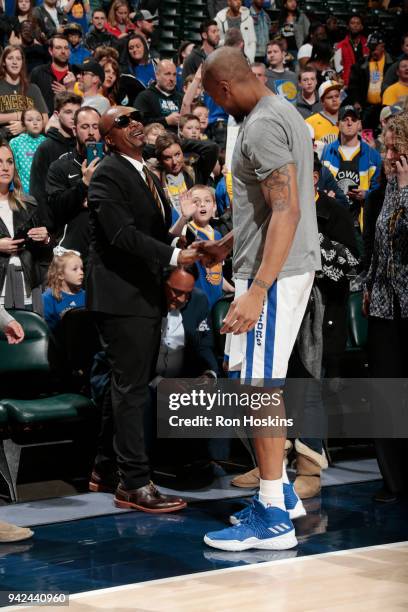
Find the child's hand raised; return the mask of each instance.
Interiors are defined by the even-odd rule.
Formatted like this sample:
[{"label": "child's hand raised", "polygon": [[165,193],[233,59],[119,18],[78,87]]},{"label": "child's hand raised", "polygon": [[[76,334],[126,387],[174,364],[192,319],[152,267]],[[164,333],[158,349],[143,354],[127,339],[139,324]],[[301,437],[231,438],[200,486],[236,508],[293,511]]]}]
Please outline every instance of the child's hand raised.
[{"label": "child's hand raised", "polygon": [[196,210],[196,205],[197,204],[193,203],[189,190],[179,195],[180,208],[182,215],[186,220],[190,220],[192,216]]}]

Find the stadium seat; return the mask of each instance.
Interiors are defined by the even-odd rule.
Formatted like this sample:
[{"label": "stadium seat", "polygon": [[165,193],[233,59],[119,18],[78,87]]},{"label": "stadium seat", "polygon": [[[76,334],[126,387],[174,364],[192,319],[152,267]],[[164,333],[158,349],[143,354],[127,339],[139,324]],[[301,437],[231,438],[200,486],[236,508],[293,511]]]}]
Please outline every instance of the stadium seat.
[{"label": "stadium seat", "polygon": [[223,324],[223,320],[227,313],[230,305],[234,297],[233,293],[223,296],[214,304],[212,310],[212,321],[214,340],[214,346],[216,355],[218,359],[222,360],[224,354],[225,340],[225,335],[220,335],[220,330]]},{"label": "stadium seat", "polygon": [[367,336],[368,324],[367,320],[362,313],[362,292],[350,293],[348,305],[348,321],[350,348],[353,350],[366,348],[367,343]]},{"label": "stadium seat", "polygon": [[0,426],[3,433],[0,442],[0,472],[7,482],[12,500],[17,501],[17,482],[21,452],[24,447],[33,446],[46,443],[71,440],[86,433],[88,428],[83,425],[95,416],[94,403],[83,395],[68,393],[59,394],[55,390],[48,360],[48,347],[49,341],[48,328],[43,319],[34,313],[23,311],[16,311],[12,314],[23,326],[25,333],[25,340],[19,345],[9,345],[5,338],[0,338],[0,375],[2,399],[0,399]]}]

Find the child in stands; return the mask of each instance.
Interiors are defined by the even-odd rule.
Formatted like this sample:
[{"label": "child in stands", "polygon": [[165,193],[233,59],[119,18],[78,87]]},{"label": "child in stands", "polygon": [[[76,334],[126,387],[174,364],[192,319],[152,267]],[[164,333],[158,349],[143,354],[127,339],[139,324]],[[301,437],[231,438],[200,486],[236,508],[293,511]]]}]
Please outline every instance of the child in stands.
[{"label": "child in stands", "polygon": [[83,268],[83,263],[79,252],[65,249],[59,246],[54,249],[54,257],[49,268],[48,275],[47,288],[43,295],[44,317],[51,330],[55,331],[64,314],[70,309],[85,307],[85,292],[82,287],[84,275]]},{"label": "child in stands", "polygon": [[43,122],[41,113],[34,108],[22,110],[21,121],[25,131],[18,136],[10,140],[10,147],[13,152],[16,168],[20,177],[23,189],[25,193],[29,193],[30,177],[32,161],[35,153],[39,146],[46,138],[43,134]]},{"label": "child in stands", "polygon": [[[215,194],[213,189],[204,185],[195,185],[190,189],[189,194],[195,207],[189,227],[195,232],[198,240],[217,240],[221,238],[221,234],[210,225],[210,221],[216,214],[217,206],[216,208]],[[196,282],[196,286],[203,290],[206,294],[211,308],[222,295],[222,292],[235,292],[234,288],[227,280],[223,278],[222,263],[216,264],[210,268],[205,267],[202,263],[197,262],[199,273],[199,277]]]}]

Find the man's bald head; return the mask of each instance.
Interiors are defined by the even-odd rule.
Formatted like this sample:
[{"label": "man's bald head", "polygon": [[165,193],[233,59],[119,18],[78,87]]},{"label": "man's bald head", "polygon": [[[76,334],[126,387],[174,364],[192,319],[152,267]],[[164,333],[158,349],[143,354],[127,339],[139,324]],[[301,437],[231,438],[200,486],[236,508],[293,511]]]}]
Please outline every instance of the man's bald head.
[{"label": "man's bald head", "polygon": [[225,111],[232,115],[236,120],[241,121],[246,114],[252,109],[255,98],[270,93],[252,72],[247,60],[239,49],[231,47],[223,47],[211,53],[202,65],[202,80],[204,88],[217,104],[223,107]]},{"label": "man's bald head", "polygon": [[156,70],[156,79],[157,85],[162,91],[170,93],[174,91],[176,84],[176,67],[174,63],[170,60],[161,60],[158,64]]}]

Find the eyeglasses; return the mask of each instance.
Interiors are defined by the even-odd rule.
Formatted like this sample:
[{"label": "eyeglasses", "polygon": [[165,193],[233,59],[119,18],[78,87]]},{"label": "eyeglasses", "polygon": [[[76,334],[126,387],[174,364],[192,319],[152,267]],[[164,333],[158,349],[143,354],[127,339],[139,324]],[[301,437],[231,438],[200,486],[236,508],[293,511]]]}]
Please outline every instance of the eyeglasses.
[{"label": "eyeglasses", "polygon": [[128,114],[121,115],[115,118],[112,126],[107,133],[108,133],[114,128],[122,129],[129,126],[130,122],[133,121],[141,123],[143,122],[143,114],[139,111],[135,110]]}]

